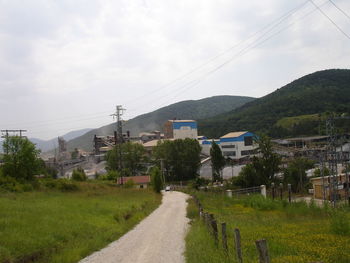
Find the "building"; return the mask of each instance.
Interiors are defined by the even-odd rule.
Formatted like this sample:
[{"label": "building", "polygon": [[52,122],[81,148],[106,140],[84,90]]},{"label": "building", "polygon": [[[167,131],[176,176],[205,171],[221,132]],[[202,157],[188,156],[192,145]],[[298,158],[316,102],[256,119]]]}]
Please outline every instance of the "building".
[{"label": "building", "polygon": [[233,159],[238,160],[254,155],[256,150],[257,146],[254,142],[254,138],[256,135],[250,132],[246,131],[241,131],[239,132],[231,132],[219,138],[221,139],[208,140],[204,140],[201,142],[202,150],[202,154],[210,155],[210,150],[212,142],[213,141],[220,146],[222,152],[225,158],[229,158]]},{"label": "building", "polygon": [[131,180],[132,181],[134,182],[136,188],[147,188],[148,184],[150,184],[151,180],[150,176],[131,176],[129,177],[118,177],[117,182],[118,185],[121,185],[126,183]]},{"label": "building", "polygon": [[143,143],[146,143],[153,140],[157,140],[164,139],[164,134],[163,134],[159,131],[155,131],[151,132],[143,132],[139,134],[140,141]]},{"label": "building", "polygon": [[193,120],[169,120],[165,123],[164,128],[164,134],[166,139],[183,139],[188,138],[193,139],[197,139],[198,135],[197,124],[197,122]]},{"label": "building", "polygon": [[[310,180],[313,186],[314,198],[317,199],[323,199],[323,194],[325,194],[325,199],[328,200],[333,200],[332,186],[331,189],[333,177],[331,176],[325,176],[323,177],[319,177],[311,178]],[[341,174],[336,177],[337,179],[337,197],[335,197],[339,200],[344,200],[346,197],[346,193],[349,182],[349,178],[344,174]],[[350,177],[349,174],[348,177]]]}]

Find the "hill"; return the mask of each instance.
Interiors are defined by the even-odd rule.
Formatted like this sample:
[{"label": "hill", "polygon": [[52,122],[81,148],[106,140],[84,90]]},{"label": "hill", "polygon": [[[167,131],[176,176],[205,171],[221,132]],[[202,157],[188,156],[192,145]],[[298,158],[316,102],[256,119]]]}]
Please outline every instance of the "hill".
[{"label": "hill", "polygon": [[[350,70],[344,69],[333,69],[320,71],[307,75],[290,83],[283,87],[263,97],[250,102],[230,112],[225,113],[206,120],[199,120],[200,133],[210,137],[218,137],[230,131],[247,130],[254,132],[263,132],[275,137],[303,135],[317,134],[324,118],[316,118],[314,117],[308,118],[312,121],[301,121],[294,125],[292,129],[288,129],[282,125],[277,125],[278,121],[284,118],[305,115],[311,115],[316,114],[323,115],[328,112],[345,113],[350,114]],[[342,128],[349,131],[349,125]],[[285,120],[279,122],[279,124],[287,122]],[[300,116],[298,119],[308,119]]]},{"label": "hill", "polygon": [[[44,152],[52,150],[57,147],[58,141],[57,143],[57,138],[55,138],[48,140],[44,140],[36,138],[29,138],[30,141],[35,144],[37,148]],[[59,137],[61,137],[65,139],[66,141],[71,140],[82,135],[91,130],[91,128],[85,128],[87,129],[83,129],[69,132],[66,134]]]},{"label": "hill", "polygon": [[[179,102],[159,109],[149,113],[141,115],[127,121],[123,127],[124,131],[129,130],[132,136],[136,136],[141,132],[157,130],[162,130],[163,125],[167,120],[175,118],[180,119],[204,119],[232,110],[245,104],[246,103],[254,100],[255,98],[238,96],[216,96],[199,100],[191,100]],[[113,123],[97,129],[92,130],[83,135],[68,142],[68,149],[81,148],[87,150],[92,150],[93,139],[94,135],[111,135],[115,129],[115,124]]]}]

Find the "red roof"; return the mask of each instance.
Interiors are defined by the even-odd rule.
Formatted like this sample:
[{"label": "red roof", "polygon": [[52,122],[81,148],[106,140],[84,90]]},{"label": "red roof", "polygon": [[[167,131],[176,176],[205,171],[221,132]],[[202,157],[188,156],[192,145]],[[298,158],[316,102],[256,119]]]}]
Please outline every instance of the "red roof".
[{"label": "red roof", "polygon": [[117,184],[121,184],[121,179],[123,179],[123,183],[124,185],[127,181],[132,180],[133,180],[135,184],[145,184],[150,183],[150,176],[132,176],[130,177],[118,177]]}]

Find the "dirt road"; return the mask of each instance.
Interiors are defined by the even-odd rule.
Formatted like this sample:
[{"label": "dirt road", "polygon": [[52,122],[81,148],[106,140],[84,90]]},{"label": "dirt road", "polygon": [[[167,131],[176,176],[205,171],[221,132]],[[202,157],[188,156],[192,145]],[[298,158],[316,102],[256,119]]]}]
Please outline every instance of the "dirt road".
[{"label": "dirt road", "polygon": [[186,200],[188,196],[180,192],[165,192],[163,196],[162,204],[151,214],[133,229],[118,240],[112,243],[107,247],[99,251],[80,261],[80,263],[110,263],[114,262],[133,263],[161,263],[165,262],[170,263],[180,263],[185,262],[183,254],[185,246],[184,238],[188,224],[188,220],[186,217],[186,209],[187,205]]}]

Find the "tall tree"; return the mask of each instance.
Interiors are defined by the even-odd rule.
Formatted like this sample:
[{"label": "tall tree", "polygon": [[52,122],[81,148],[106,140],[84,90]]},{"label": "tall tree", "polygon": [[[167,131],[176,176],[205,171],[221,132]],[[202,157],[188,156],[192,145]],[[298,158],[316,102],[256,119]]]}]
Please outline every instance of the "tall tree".
[{"label": "tall tree", "polygon": [[[291,184],[292,188],[293,191],[298,192],[305,190],[305,186],[306,188],[309,182],[305,171],[314,167],[314,162],[310,160],[305,158],[299,157],[300,158],[296,158],[289,163],[287,168],[284,171],[284,181]],[[328,172],[327,169],[326,172]]]},{"label": "tall tree", "polygon": [[221,174],[223,169],[225,165],[225,159],[219,146],[214,142],[216,141],[212,141],[212,145],[210,150],[210,154],[212,166],[212,173],[213,181],[219,180],[222,181]]},{"label": "tall tree", "polygon": [[185,139],[179,139],[172,141],[167,140],[163,142],[158,143],[157,147],[154,148],[153,157],[157,160],[163,160],[165,171],[166,169],[166,176],[168,180],[173,180],[177,181],[184,180],[188,180],[196,178],[197,172],[199,168],[200,164],[200,156],[201,148],[197,140],[187,138]]},{"label": "tall tree", "polygon": [[281,162],[281,157],[277,154],[273,152],[272,144],[270,138],[264,135],[256,139],[259,146],[257,150],[258,156],[253,156],[251,164],[249,164],[242,170],[240,174],[240,178],[235,179],[235,182],[239,185],[243,187],[257,186],[263,184],[267,185],[271,183],[276,181],[275,175],[279,170],[279,166]]},{"label": "tall tree", "polygon": [[34,179],[34,175],[39,172],[40,168],[41,168],[39,156],[40,151],[36,149],[34,144],[30,142],[27,138],[16,136],[11,136],[6,139],[3,144],[3,148],[5,153],[3,159],[4,163],[2,168],[4,176],[10,176],[19,180],[23,180],[28,181]]},{"label": "tall tree", "polygon": [[[125,175],[129,173],[133,176],[144,170],[145,166],[146,159],[147,159],[145,154],[146,152],[144,147],[140,144],[131,142],[128,142],[123,144],[115,146],[112,150],[108,152],[106,157],[107,161],[107,168],[110,170],[121,170],[125,171]],[[118,151],[120,146],[120,152]],[[120,166],[121,163],[121,168]]]}]

